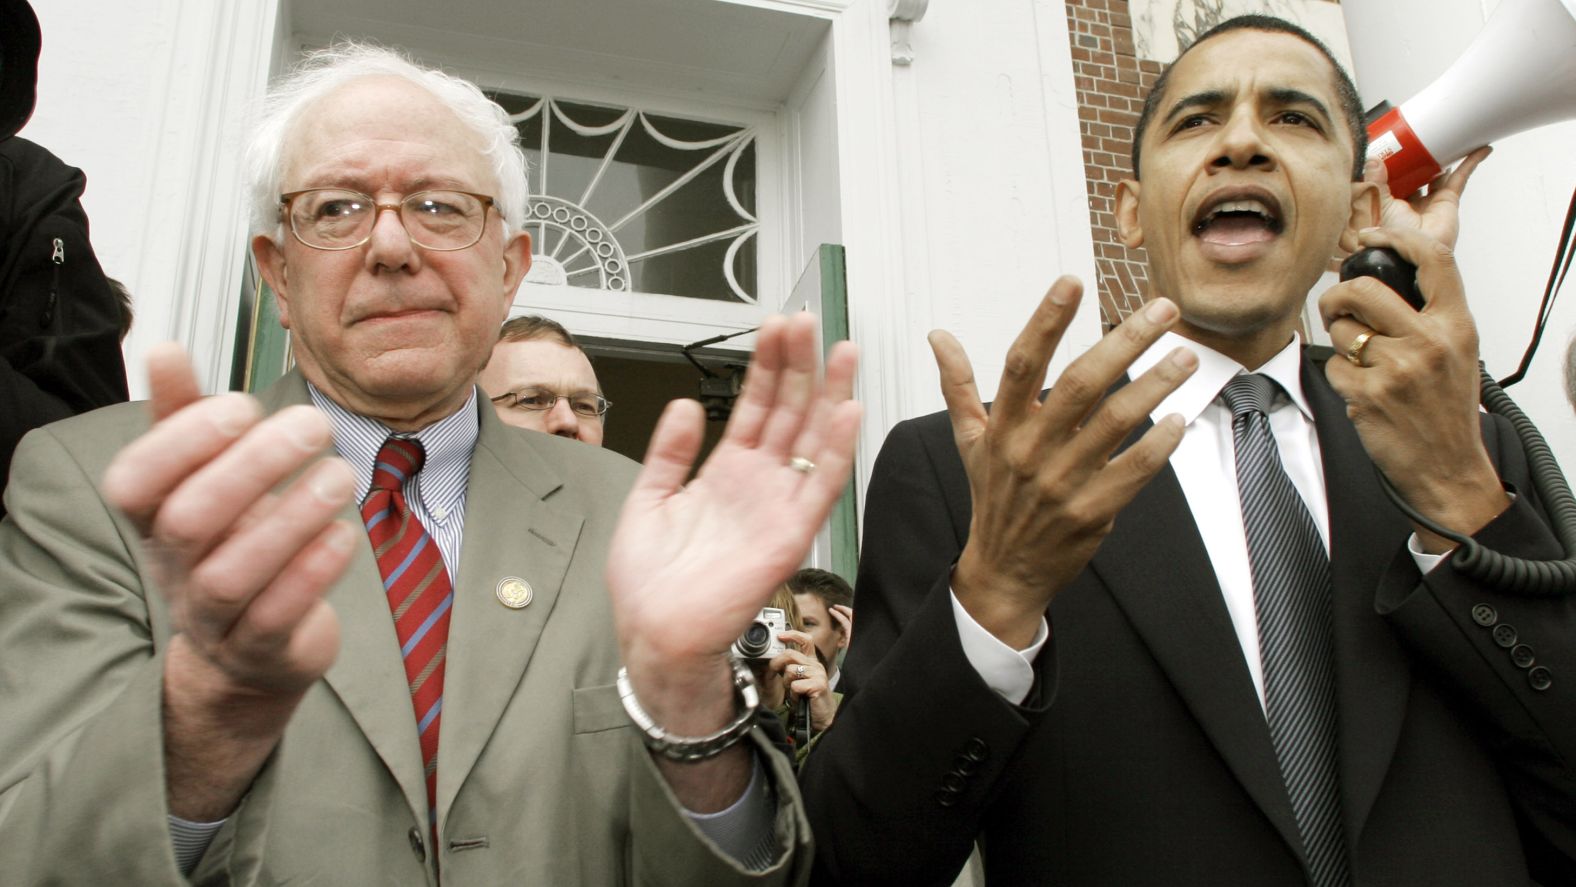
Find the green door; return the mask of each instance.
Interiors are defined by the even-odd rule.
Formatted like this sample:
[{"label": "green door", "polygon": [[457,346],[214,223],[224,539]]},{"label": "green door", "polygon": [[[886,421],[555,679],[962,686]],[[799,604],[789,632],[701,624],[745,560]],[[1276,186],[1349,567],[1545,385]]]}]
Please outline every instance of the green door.
[{"label": "green door", "polygon": [[281,327],[274,294],[257,272],[254,259],[248,254],[242,289],[230,388],[236,391],[255,393],[263,390],[287,372],[293,364],[288,331]]},{"label": "green door", "polygon": [[[848,338],[849,329],[844,247],[836,244],[822,244],[811,257],[783,308],[784,313],[807,310],[819,317],[822,332],[823,352],[837,342]],[[852,584],[857,570],[858,550],[857,525],[857,499],[854,485],[851,480],[834,507],[827,525],[818,533],[809,564],[837,573]]]}]

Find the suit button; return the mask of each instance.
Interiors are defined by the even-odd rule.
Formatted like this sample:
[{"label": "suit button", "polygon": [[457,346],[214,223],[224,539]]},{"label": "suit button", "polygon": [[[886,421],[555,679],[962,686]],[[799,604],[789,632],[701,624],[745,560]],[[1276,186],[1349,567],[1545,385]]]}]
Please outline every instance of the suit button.
[{"label": "suit button", "polygon": [[1518,637],[1517,633],[1513,626],[1503,623],[1494,627],[1492,634],[1495,642],[1500,646],[1507,649],[1512,647],[1517,643]]},{"label": "suit button", "polygon": [[420,830],[413,826],[408,833],[408,837],[411,848],[418,861],[424,863],[426,856],[423,838]]},{"label": "suit button", "polygon": [[977,762],[985,760],[988,755],[988,745],[984,740],[978,737],[973,737],[963,747],[960,753],[961,756]]},{"label": "suit button", "polygon": [[941,783],[942,790],[954,795],[962,791],[966,783],[963,774],[954,771],[948,773],[942,778]]},{"label": "suit button", "polygon": [[1497,611],[1491,606],[1487,604],[1479,604],[1472,607],[1471,614],[1474,621],[1481,626],[1488,627],[1494,625],[1497,621]]},{"label": "suit button", "polygon": [[956,805],[958,801],[958,797],[956,793],[950,793],[939,789],[932,797],[938,805],[945,808],[949,808]]},{"label": "suit button", "polygon": [[1520,669],[1528,669],[1534,664],[1535,660],[1534,652],[1531,647],[1525,644],[1519,644],[1512,648],[1510,653],[1513,664]]},{"label": "suit button", "polygon": [[1546,667],[1542,666],[1538,666],[1531,669],[1528,673],[1528,680],[1533,689],[1537,691],[1544,691],[1548,689],[1552,686],[1552,672]]}]

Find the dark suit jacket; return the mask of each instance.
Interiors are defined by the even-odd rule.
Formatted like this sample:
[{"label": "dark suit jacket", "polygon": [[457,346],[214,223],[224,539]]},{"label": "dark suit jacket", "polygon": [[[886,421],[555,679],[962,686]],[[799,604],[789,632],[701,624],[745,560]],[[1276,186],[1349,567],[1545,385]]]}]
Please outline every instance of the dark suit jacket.
[{"label": "dark suit jacket", "polygon": [[[1089,566],[1056,597],[1049,614],[1053,638],[1038,659],[1036,688],[1022,707],[1008,704],[987,688],[961,652],[948,597],[948,573],[967,537],[971,509],[967,483],[945,413],[900,423],[882,449],[867,496],[864,548],[857,585],[859,628],[843,671],[856,687],[800,776],[817,838],[817,884],[948,884],[979,837],[989,885],[1303,885],[1301,845],[1260,706],[1207,555],[1175,475],[1167,468],[1120,515]],[[1316,417],[1330,508],[1343,807],[1355,881],[1359,885],[1497,885],[1575,882],[1576,836],[1576,615],[1569,600],[1517,596],[1475,584],[1446,563],[1422,578],[1404,545],[1411,528],[1376,485],[1373,466],[1321,369],[1304,361],[1303,380]],[[1528,489],[1521,450],[1502,422],[1490,422],[1487,440],[1503,476],[1523,491],[1511,508],[1478,534],[1489,548],[1544,559],[1560,553]],[[1478,603],[1492,607],[1496,625],[1510,625],[1553,681],[1540,691],[1473,614]]]}]

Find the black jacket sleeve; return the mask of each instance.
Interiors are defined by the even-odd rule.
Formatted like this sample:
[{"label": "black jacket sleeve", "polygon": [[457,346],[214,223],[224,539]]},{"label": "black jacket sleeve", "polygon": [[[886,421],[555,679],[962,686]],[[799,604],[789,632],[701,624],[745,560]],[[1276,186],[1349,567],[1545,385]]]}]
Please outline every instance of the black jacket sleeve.
[{"label": "black jacket sleeve", "polygon": [[[1468,576],[1449,557],[1415,585],[1388,576],[1376,595],[1376,610],[1395,631],[1423,678],[1442,686],[1479,728],[1497,762],[1521,818],[1529,865],[1542,883],[1576,883],[1576,594],[1523,592]],[[1474,534],[1475,541],[1492,551],[1531,560],[1553,560],[1564,556],[1531,480],[1522,444],[1505,420],[1490,416],[1484,422],[1485,440],[1504,480],[1517,496],[1504,513]]]},{"label": "black jacket sleeve", "polygon": [[[812,884],[949,885],[967,861],[1000,778],[1045,707],[1010,705],[993,692],[970,664],[961,647],[951,603],[949,572],[966,539],[970,515],[967,482],[943,413],[901,423],[891,432],[878,458],[866,496],[865,528],[855,602],[856,628],[842,678],[855,688],[800,773],[817,852]],[[1049,643],[1039,658],[1036,696],[1042,696],[1055,655]]]},{"label": "black jacket sleeve", "polygon": [[87,218],[79,199],[85,187],[84,175],[31,142],[15,137],[0,143],[0,305],[0,482],[9,476],[11,456],[22,436],[35,427],[128,398],[120,343],[120,312],[117,299],[91,250]]}]

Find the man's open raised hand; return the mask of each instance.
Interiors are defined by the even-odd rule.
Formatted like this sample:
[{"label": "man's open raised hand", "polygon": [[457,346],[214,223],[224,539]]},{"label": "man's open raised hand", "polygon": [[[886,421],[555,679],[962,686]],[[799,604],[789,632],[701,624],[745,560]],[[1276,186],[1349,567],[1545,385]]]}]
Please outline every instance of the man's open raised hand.
[{"label": "man's open raised hand", "polygon": [[[730,689],[729,649],[772,594],[798,568],[850,475],[861,409],[851,398],[857,355],[853,345],[841,342],[827,357],[824,378],[819,371],[820,342],[814,318],[805,314],[770,318],[762,325],[746,381],[723,437],[692,481],[686,482],[700,447],[704,426],[699,404],[675,400],[665,411],[649,445],[642,471],[625,505],[610,549],[607,576],[622,655],[637,697],[660,726],[682,736],[701,736],[726,724],[736,708]],[[701,765],[659,763],[687,808],[704,813],[727,805],[742,791],[749,772],[744,755],[731,753]]]},{"label": "man's open raised hand", "polygon": [[1020,650],[1030,644],[1053,596],[1082,570],[1110,529],[1117,513],[1161,470],[1180,441],[1184,427],[1180,416],[1170,415],[1144,433],[1138,441],[1113,458],[1116,449],[1198,366],[1193,352],[1180,347],[1145,374],[1107,397],[1107,389],[1123,376],[1130,364],[1177,321],[1179,311],[1168,299],[1153,299],[1066,368],[1042,403],[1038,395],[1049,363],[1077,308],[1083,287],[1075,278],[1063,277],[1054,283],[1009,350],[996,398],[989,412],[981,401],[968,358],[954,336],[939,330],[930,336],[956,441],[968,475],[973,507],[969,538],[952,577],[953,592],[975,620],[1002,641]]}]

